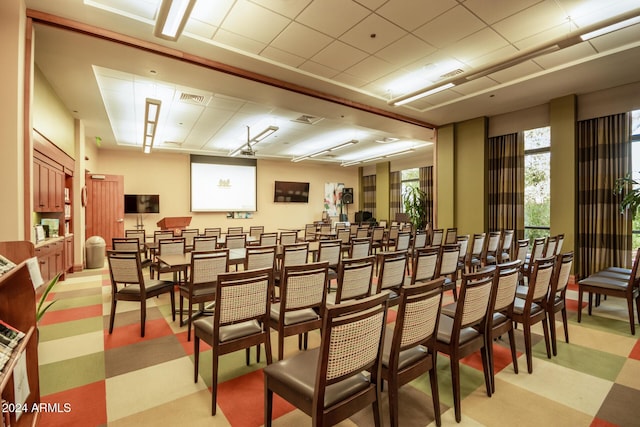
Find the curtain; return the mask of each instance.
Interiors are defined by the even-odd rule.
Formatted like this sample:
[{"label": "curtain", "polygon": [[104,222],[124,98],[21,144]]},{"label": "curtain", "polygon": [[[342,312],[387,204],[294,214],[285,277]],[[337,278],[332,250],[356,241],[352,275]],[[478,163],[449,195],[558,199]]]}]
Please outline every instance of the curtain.
[{"label": "curtain", "polygon": [[513,229],[518,239],[524,239],[524,139],[521,132],[489,138],[488,150],[489,172],[488,223],[490,231]]},{"label": "curtain", "polygon": [[363,184],[363,210],[371,212],[373,218],[377,218],[376,213],[376,175],[371,175],[367,176],[363,176],[362,180]]},{"label": "curtain", "polygon": [[419,182],[420,190],[424,192],[426,196],[426,217],[425,219],[427,224],[433,224],[433,169],[432,165],[427,167],[419,167]]},{"label": "curtain", "polygon": [[390,173],[390,181],[389,185],[390,187],[390,216],[389,220],[391,221],[395,220],[396,214],[402,212],[402,193],[401,195],[402,188],[401,173],[400,171]]},{"label": "curtain", "polygon": [[578,226],[576,271],[579,277],[585,277],[596,271],[609,266],[630,266],[632,253],[632,217],[626,213],[620,213],[619,206],[621,199],[614,191],[615,181],[631,172],[631,114],[625,113],[577,122],[578,168]]}]

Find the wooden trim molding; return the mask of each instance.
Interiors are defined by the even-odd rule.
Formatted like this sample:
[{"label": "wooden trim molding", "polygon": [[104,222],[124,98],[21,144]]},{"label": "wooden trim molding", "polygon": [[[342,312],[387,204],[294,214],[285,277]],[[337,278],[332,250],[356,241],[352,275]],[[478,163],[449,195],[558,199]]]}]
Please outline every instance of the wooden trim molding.
[{"label": "wooden trim molding", "polygon": [[133,47],[177,60],[253,81],[337,104],[414,125],[435,130],[436,126],[429,123],[382,109],[289,82],[222,63],[175,49],[139,39],[83,23],[36,10],[27,9],[26,13],[34,22],[72,31],[103,39],[127,46]]}]

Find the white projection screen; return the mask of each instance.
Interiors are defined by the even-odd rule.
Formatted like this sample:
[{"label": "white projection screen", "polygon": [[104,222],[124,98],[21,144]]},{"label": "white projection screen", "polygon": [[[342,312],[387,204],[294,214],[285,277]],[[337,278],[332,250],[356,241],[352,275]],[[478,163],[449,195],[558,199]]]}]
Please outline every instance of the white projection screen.
[{"label": "white projection screen", "polygon": [[255,212],[257,208],[257,159],[219,157],[213,156],[191,155],[191,212]]}]

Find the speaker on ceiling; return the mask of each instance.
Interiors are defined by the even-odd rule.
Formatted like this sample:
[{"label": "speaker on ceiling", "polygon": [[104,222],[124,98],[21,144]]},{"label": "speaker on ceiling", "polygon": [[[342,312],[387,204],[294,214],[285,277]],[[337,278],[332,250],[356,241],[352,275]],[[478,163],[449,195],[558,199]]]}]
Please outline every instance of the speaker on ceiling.
[{"label": "speaker on ceiling", "polygon": [[343,204],[353,204],[353,188],[343,188],[342,196],[342,200]]}]

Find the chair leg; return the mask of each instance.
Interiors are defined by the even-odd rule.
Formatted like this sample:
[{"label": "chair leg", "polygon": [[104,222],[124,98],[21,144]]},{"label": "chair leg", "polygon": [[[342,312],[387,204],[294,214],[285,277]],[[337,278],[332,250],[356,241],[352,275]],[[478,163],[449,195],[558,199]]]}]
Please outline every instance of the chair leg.
[{"label": "chair leg", "polygon": [[485,383],[486,392],[488,397],[492,397],[492,385],[491,374],[489,364],[490,360],[489,347],[485,340],[485,346],[481,350],[481,356],[482,360]]},{"label": "chair leg", "polygon": [[432,397],[434,413],[435,421],[437,427],[441,427],[441,415],[439,399],[439,395],[437,377],[437,363],[436,358],[437,352],[434,352],[433,357],[433,364],[432,368],[429,372],[429,376],[431,385]]},{"label": "chair leg", "polygon": [[[378,384],[376,384],[376,399],[372,403],[372,407],[374,422],[374,427],[382,427],[382,420],[381,407],[380,402],[382,401],[381,394],[381,386],[382,380],[378,376]],[[324,425],[324,423],[321,424]]]},{"label": "chair leg", "polygon": [[396,377],[392,374],[388,380],[388,397],[389,401],[390,421],[390,427],[397,427],[399,422],[398,394],[399,390],[399,386]]},{"label": "chair leg", "polygon": [[629,315],[629,319],[631,332],[632,335],[635,335],[635,320],[634,316],[633,299],[629,298],[628,297],[627,302]]},{"label": "chair leg", "polygon": [[[187,324],[188,334],[188,341],[190,341],[192,324],[192,305],[193,304],[189,303],[188,312]],[[181,307],[180,318],[182,322],[182,309]],[[182,301],[182,296],[181,299]]]},{"label": "chair leg", "polygon": [[180,294],[179,307],[179,325],[180,327],[184,326],[183,309],[183,303],[184,299],[182,295],[183,294]]},{"label": "chair leg", "polygon": [[269,387],[268,376],[265,376],[264,381],[265,396],[264,407],[264,427],[271,427],[272,424],[273,392]]},{"label": "chair leg", "polygon": [[582,322],[581,321],[582,305],[583,297],[583,293],[582,288],[579,288],[578,295],[578,323]]},{"label": "chair leg", "polygon": [[111,309],[110,313],[109,330],[109,334],[111,334],[113,330],[116,310],[117,300],[114,295],[112,297]]},{"label": "chair leg", "polygon": [[212,358],[212,415],[216,415],[217,407],[217,392],[218,370],[218,357],[214,347]]},{"label": "chair leg", "polygon": [[528,323],[524,323],[523,325],[525,345],[526,359],[527,361],[528,373],[531,374],[533,370],[532,367],[532,354],[531,331],[531,327]]},{"label": "chair leg", "polygon": [[175,307],[175,293],[173,289],[174,288],[171,288],[170,295],[171,308],[172,316],[172,321],[176,322],[175,321],[175,316],[176,312]]},{"label": "chair leg", "polygon": [[555,317],[555,313],[553,307],[552,307],[548,313],[548,320],[550,333],[550,337],[552,349],[552,352],[553,356],[557,356],[556,330]]},{"label": "chair leg", "polygon": [[198,336],[194,334],[194,383],[198,382],[199,359],[199,356],[200,340]]},{"label": "chair leg", "polygon": [[567,312],[566,307],[562,307],[561,313],[563,324],[564,329],[565,341],[567,343],[569,343],[568,327],[568,323]]},{"label": "chair leg", "polygon": [[460,379],[459,362],[457,358],[456,359],[453,354],[450,357],[450,363],[452,375],[452,387],[454,403],[455,417],[457,423],[461,422],[461,414]]},{"label": "chair leg", "polygon": [[250,347],[248,347],[245,349],[246,359],[246,365],[249,366],[250,364]]},{"label": "chair leg", "polygon": [[514,369],[514,373],[518,375],[518,368],[517,355],[515,341],[515,334],[513,329],[510,329],[508,333],[509,337],[511,352],[512,358],[512,362]]},{"label": "chair leg", "polygon": [[145,332],[146,312],[146,300],[142,300],[141,303],[141,337],[145,337]]},{"label": "chair leg", "polygon": [[[548,324],[546,315],[542,318],[542,323],[545,341],[546,350],[548,359],[551,359],[550,336],[549,338],[549,326]],[[555,324],[554,327],[555,329]]]}]

